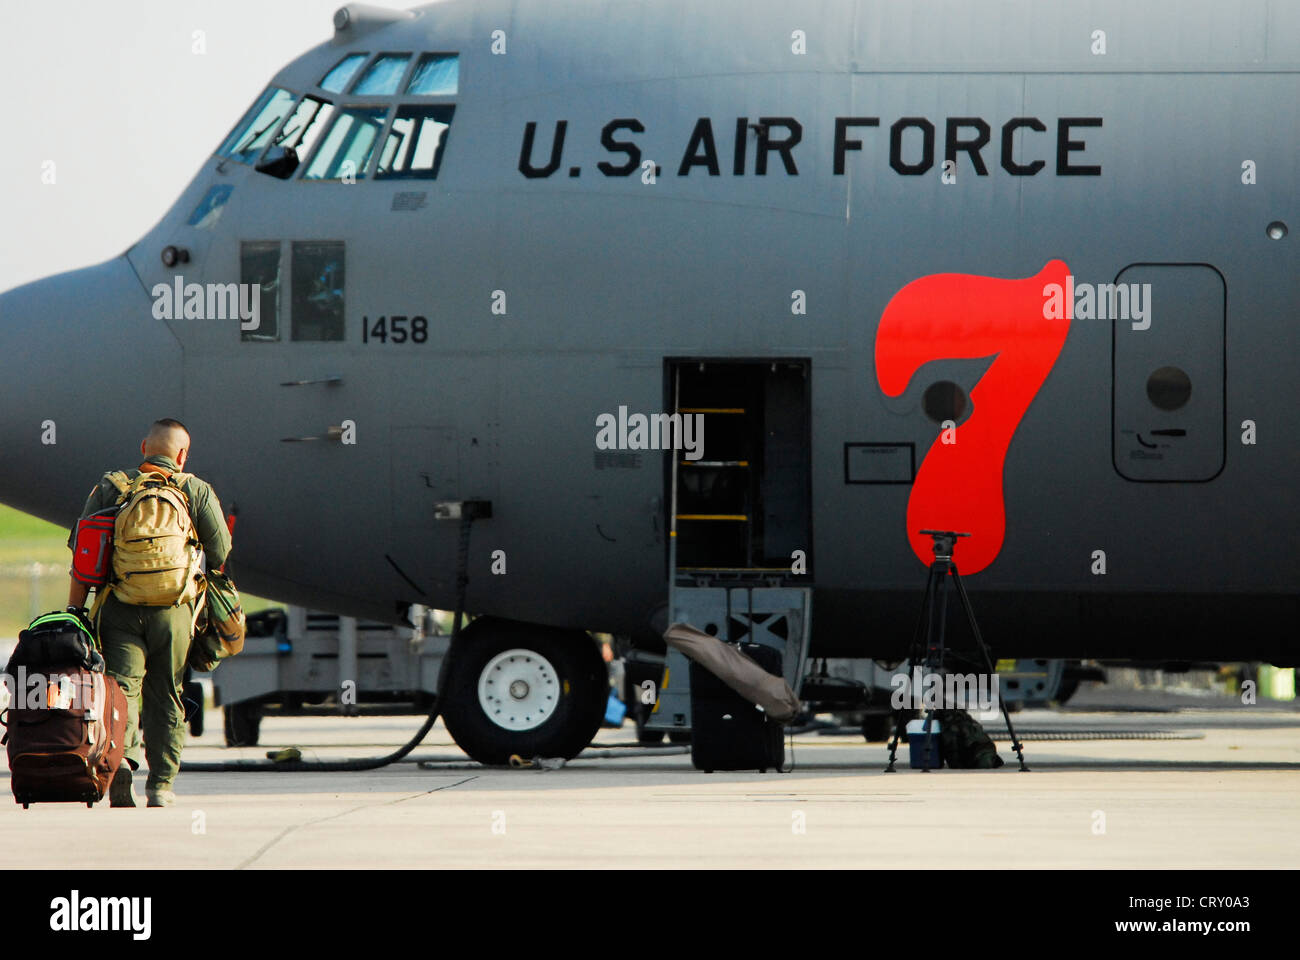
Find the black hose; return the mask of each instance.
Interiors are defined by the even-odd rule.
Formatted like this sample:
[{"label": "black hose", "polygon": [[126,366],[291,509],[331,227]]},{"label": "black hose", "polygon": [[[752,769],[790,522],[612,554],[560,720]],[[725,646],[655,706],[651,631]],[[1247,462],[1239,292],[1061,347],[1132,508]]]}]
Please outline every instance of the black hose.
[{"label": "black hose", "polygon": [[399,761],[419,745],[432,727],[440,712],[440,700],[435,700],[434,706],[415,736],[396,751],[381,757],[334,761],[315,761],[293,760],[278,762],[267,760],[237,760],[218,762],[183,762],[179,772],[229,772],[234,771],[281,772],[328,772],[361,771],[377,769]]},{"label": "black hose", "polygon": [[440,715],[452,661],[461,629],[468,578],[468,555],[470,528],[474,518],[472,511],[467,510],[462,514],[458,555],[457,603],[449,648],[441,663],[438,689],[432,708],[417,732],[409,741],[395,751],[379,757],[335,761],[325,760],[291,760],[279,762],[269,760],[237,760],[218,762],[182,763],[179,772],[338,772],[374,770],[400,761],[422,742]]},{"label": "black hose", "polygon": [[[1205,739],[1205,733],[1197,731],[1081,729],[1082,730],[1028,730],[1019,735],[1021,740],[1037,742],[1058,741],[1116,740],[1184,740]],[[988,733],[991,739],[1000,741],[1010,739],[1006,733],[999,731]]]}]

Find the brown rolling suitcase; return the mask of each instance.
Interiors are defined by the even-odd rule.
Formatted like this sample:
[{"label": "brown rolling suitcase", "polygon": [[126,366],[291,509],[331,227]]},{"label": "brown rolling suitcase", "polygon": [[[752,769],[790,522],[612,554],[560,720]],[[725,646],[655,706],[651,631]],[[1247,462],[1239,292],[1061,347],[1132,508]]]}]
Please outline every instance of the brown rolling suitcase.
[{"label": "brown rolling suitcase", "polygon": [[106,675],[92,635],[68,615],[46,615],[23,632],[8,669],[14,685],[11,702],[0,719],[6,729],[2,741],[7,746],[11,786],[16,801],[26,808],[33,802],[84,802],[89,806],[102,799],[123,759],[127,710],[126,697],[115,679]]},{"label": "brown rolling suitcase", "polygon": [[[80,668],[61,668],[39,676],[36,682],[18,686],[6,716],[6,736],[12,789],[16,800],[26,809],[33,802],[84,802],[89,806],[102,799],[123,759],[127,708],[126,699],[118,683],[109,675]],[[20,705],[20,695],[28,701]]]}]

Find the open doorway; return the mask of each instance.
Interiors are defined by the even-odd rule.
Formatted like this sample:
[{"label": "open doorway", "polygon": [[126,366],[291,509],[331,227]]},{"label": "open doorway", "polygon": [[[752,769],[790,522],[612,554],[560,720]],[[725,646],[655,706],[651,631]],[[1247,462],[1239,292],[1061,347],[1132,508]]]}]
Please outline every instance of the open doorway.
[{"label": "open doorway", "polygon": [[812,574],[810,398],[810,362],[806,359],[667,359],[668,409],[703,424],[703,444],[695,460],[678,450],[670,453],[666,481],[671,509],[670,567],[674,576],[791,577],[797,551],[801,551],[805,568],[798,573],[799,583],[808,585]]}]

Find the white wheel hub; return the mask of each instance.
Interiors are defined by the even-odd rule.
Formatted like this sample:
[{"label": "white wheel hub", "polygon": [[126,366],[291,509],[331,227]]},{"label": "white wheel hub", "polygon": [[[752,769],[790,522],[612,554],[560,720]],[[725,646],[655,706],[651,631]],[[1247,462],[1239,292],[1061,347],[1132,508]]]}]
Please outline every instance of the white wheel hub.
[{"label": "white wheel hub", "polygon": [[560,683],[557,672],[549,660],[531,649],[515,648],[500,653],[485,665],[478,682],[479,703],[486,716],[499,726],[509,731],[527,731],[542,725],[554,712],[559,703]]}]

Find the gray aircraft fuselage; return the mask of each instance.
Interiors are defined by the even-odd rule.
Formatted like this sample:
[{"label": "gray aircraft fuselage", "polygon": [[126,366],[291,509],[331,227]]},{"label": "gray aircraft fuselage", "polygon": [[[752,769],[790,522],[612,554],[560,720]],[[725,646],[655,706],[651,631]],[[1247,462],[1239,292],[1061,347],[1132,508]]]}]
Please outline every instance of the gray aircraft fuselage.
[{"label": "gray aircraft fuselage", "polygon": [[[926,572],[909,534],[921,521],[977,530],[957,551],[981,622],[998,655],[1295,660],[1299,608],[1295,421],[1300,291],[1296,229],[1300,11],[1285,3],[904,4],[864,0],[796,8],[776,2],[438,2],[385,22],[356,7],[351,24],[283,69],[270,84],[334,106],[455,105],[435,179],[377,179],[368,160],[353,183],[292,176],[284,180],[215,154],[155,228],[118,259],[16,288],[0,296],[0,362],[4,368],[0,501],[67,526],[102,471],[135,465],[140,437],[155,417],[180,417],[193,433],[192,467],[237,514],[231,569],[243,589],[280,600],[393,622],[407,603],[455,604],[457,524],[433,517],[437,501],[489,499],[494,514],[473,527],[467,609],[519,620],[654,638],[667,596],[670,499],[663,451],[597,448],[598,416],[671,410],[666,370],[681,360],[798,360],[808,371],[808,543],[813,655],[888,656],[908,640]],[[242,340],[239,318],[158,316],[158,286],[241,282],[241,243],[282,244],[278,340]],[[318,84],[348,53],[458,53],[458,92],[434,97],[327,93]],[[294,340],[294,244],[343,244],[343,340]],[[1073,299],[1063,321],[1034,289],[1068,273],[1071,291],[1117,283],[1136,298],[1119,319]],[[970,399],[949,434],[924,411],[925,390],[950,380]],[[391,334],[395,317],[425,319],[423,342]],[[225,204],[196,221],[195,209],[221,186]],[[190,258],[167,267],[160,254],[171,245]]]}]

